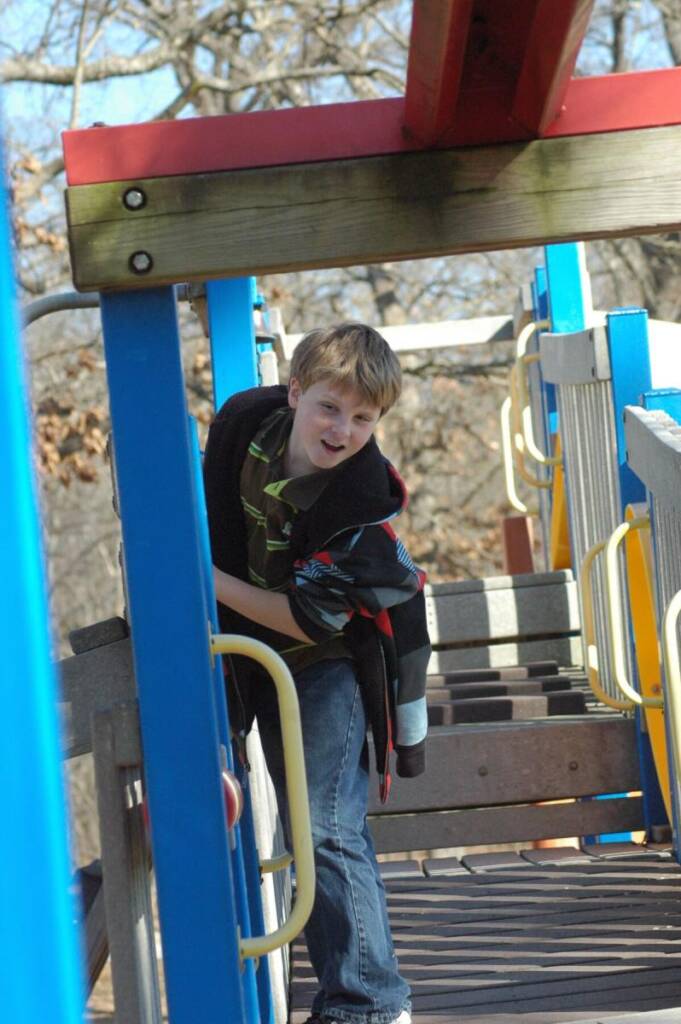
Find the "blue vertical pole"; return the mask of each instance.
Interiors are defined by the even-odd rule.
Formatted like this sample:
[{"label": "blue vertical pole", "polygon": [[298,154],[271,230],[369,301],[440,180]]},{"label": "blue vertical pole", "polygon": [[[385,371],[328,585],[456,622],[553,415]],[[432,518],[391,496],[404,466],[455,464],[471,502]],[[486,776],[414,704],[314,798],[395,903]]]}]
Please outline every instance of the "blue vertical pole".
[{"label": "blue vertical pole", "polygon": [[[199,514],[199,531],[206,599],[212,633],[219,633],[210,547],[199,443],[195,420],[190,417],[190,425],[194,470],[194,483]],[[242,847],[242,830],[237,824],[232,830],[230,840],[235,892],[235,904],[242,936],[247,937],[264,932],[264,927],[253,921],[248,901],[248,892]],[[233,771],[234,767],[231,746],[231,737],[225,693],[221,656],[216,656],[213,671],[213,684],[220,741],[227,754],[227,767]],[[250,958],[244,962],[243,984],[246,1019],[247,1024],[270,1024],[261,1019],[254,960]],[[259,903],[259,878],[255,887],[255,898]]]},{"label": "blue vertical pole", "polygon": [[[549,318],[549,297],[546,267],[536,267],[532,287],[533,315],[536,320],[544,320]],[[545,451],[550,452],[550,438],[558,431],[558,417],[556,403],[555,385],[542,380],[543,404],[545,419]]]},{"label": "blue vertical pole", "polygon": [[[257,355],[253,311],[255,302],[263,300],[258,295],[255,277],[209,281],[206,286],[210,331],[214,402],[216,409],[232,394],[258,385]],[[247,773],[241,766],[236,766],[244,794],[244,811],[239,831],[242,842],[238,851],[236,870],[242,885],[238,891],[241,897],[248,896],[247,902],[242,899],[242,914],[247,915],[254,932],[264,932],[259,859],[255,839],[252,802]],[[273,1024],[274,1014],[268,960],[263,956],[258,963],[256,979],[261,1024]]]},{"label": "blue vertical pole", "polygon": [[173,1024],[243,1024],[244,1014],[234,892],[222,790],[218,717],[208,639],[209,621],[192,448],[181,363],[174,291],[168,288],[102,295],[101,304],[128,590],[129,607],[163,945],[169,1015]]},{"label": "blue vertical pole", "polygon": [[[544,250],[546,275],[547,311],[552,333],[569,333],[584,330],[591,308],[591,296],[583,243],[565,243],[546,246]],[[551,386],[550,398],[554,428],[558,429],[556,403],[555,386]],[[571,561],[576,574],[579,568],[575,564],[574,552]],[[569,506],[571,495],[566,487],[566,500]],[[548,426],[552,426],[550,413]]]},{"label": "blue vertical pole", "polygon": [[216,409],[233,393],[258,385],[257,356],[253,315],[253,309],[257,294],[255,277],[219,280],[208,282],[206,286],[211,343],[214,395]]},{"label": "blue vertical pole", "polygon": [[544,250],[547,280],[551,328],[554,333],[564,333],[581,330],[585,327],[591,308],[591,296],[583,243],[563,243],[546,246]]},{"label": "blue vertical pole", "polygon": [[[85,1006],[74,901],[69,892],[70,876],[66,810],[57,708],[57,686],[50,653],[49,621],[32,453],[27,390],[19,338],[7,212],[7,195],[0,177],[0,464],[2,468],[2,496],[0,500],[0,646],[3,662],[3,709],[0,718],[0,777],[2,781],[3,836],[0,845],[0,1018],[23,1024],[80,1024]],[[4,173],[4,157],[0,150],[0,175]]]}]

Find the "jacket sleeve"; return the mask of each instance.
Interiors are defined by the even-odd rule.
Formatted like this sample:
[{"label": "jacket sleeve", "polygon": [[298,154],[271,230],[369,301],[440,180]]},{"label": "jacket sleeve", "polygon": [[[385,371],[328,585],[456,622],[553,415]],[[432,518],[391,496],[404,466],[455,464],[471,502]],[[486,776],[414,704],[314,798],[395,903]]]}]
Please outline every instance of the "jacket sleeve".
[{"label": "jacket sleeve", "polygon": [[402,777],[413,777],[425,771],[425,750],[428,725],[426,698],[427,670],[431,652],[428,633],[424,592],[422,588],[410,601],[390,609],[391,630],[395,639],[395,750],[397,757],[397,774]]},{"label": "jacket sleeve", "polygon": [[391,544],[385,545],[381,527],[366,527],[345,539],[345,546],[336,546],[317,552],[295,563],[292,588],[289,593],[291,611],[296,622],[313,641],[319,642],[342,630],[356,613],[374,619],[380,612],[410,600],[422,586],[422,575],[393,535]]}]

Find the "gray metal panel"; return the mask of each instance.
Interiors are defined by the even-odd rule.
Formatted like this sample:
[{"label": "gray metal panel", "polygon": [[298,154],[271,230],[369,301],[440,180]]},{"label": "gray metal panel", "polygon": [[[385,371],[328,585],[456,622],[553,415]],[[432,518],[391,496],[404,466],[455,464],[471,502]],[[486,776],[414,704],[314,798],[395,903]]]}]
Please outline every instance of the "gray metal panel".
[{"label": "gray metal panel", "polygon": [[681,426],[666,413],[659,410],[646,410],[637,406],[626,406],[624,416],[628,463],[633,472],[643,481],[648,489],[662,502],[681,512]]},{"label": "gray metal panel", "polygon": [[110,710],[95,712],[93,726],[93,740],[102,858],[104,891],[117,1023],[122,1024],[161,1024],[160,995],[151,904],[149,855],[140,806],[141,750],[136,704],[121,704]]},{"label": "gray metal panel", "polygon": [[609,800],[581,801],[560,804],[503,806],[414,814],[381,815],[368,820],[376,848],[378,853],[391,853],[455,848],[464,846],[524,842],[533,840],[638,830],[644,827],[642,798],[614,798]]},{"label": "gray metal panel", "polygon": [[395,779],[388,805],[384,807],[379,802],[377,777],[373,776],[370,783],[370,813],[438,810],[532,802],[606,793],[635,791],[640,787],[634,721],[610,714],[606,716],[584,716],[580,718],[435,727],[428,736],[426,772],[414,779]]},{"label": "gray metal panel", "polygon": [[[563,446],[572,558],[574,567],[580,567],[586,554],[594,544],[606,540],[621,521],[620,489],[612,390],[609,382],[597,382],[582,386],[566,384],[557,387],[556,391]],[[608,646],[605,598],[605,584],[601,557],[596,559],[592,574],[595,629],[602,687],[612,696],[620,696],[613,679]],[[628,678],[632,679],[632,657],[628,644],[623,654]],[[622,620],[626,625],[629,621],[629,609],[623,598],[621,605]],[[627,592],[622,568],[620,586],[622,596]],[[625,624],[625,637],[631,634]]]},{"label": "gray metal panel", "polygon": [[539,343],[541,366],[544,379],[550,383],[580,385],[611,379],[611,370],[607,342],[606,331],[603,326],[595,326],[581,331],[565,333],[541,333]]},{"label": "gray metal panel", "polygon": [[64,757],[70,758],[92,751],[91,722],[93,712],[112,707],[116,702],[135,699],[136,691],[130,640],[124,639],[62,660],[56,667],[61,677],[62,699],[67,707],[66,747]]}]

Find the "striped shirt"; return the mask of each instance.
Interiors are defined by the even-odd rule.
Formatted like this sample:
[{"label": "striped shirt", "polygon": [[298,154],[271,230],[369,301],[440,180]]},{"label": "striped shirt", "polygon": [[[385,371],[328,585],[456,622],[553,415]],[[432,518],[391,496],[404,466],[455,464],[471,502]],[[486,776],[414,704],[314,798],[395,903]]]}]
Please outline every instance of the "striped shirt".
[{"label": "striped shirt", "polygon": [[[246,524],[249,581],[256,586],[275,592],[287,593],[293,585],[293,561],[290,549],[290,536],[297,512],[309,509],[320,496],[335,470],[322,470],[299,477],[285,478],[284,455],[293,422],[293,413],[289,407],[279,408],[265,419],[250,443],[240,474],[240,498]],[[282,646],[278,651],[292,671],[298,671],[319,660],[351,656],[340,631],[320,643],[308,644],[282,635]]]}]

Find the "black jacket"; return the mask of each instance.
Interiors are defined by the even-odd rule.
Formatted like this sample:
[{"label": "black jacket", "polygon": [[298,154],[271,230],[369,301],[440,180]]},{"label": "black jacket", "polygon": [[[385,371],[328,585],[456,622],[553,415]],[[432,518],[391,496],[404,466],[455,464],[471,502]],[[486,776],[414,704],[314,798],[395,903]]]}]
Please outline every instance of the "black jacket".
[{"label": "black jacket", "polygon": [[[372,729],[383,798],[387,797],[390,782],[389,753],[396,749],[398,775],[415,776],[424,770],[427,720],[425,702],[425,674],[430,653],[423,592],[424,575],[413,564],[388,523],[406,504],[404,486],[373,440],[340,466],[316,503],[296,517],[291,535],[292,571],[298,587],[323,585],[327,565],[335,588],[345,579],[355,612],[343,631],[355,660],[366,710]],[[240,473],[249,444],[264,419],[287,402],[287,388],[279,385],[253,389],[233,395],[219,410],[210,429],[204,460],[204,476],[213,562],[220,570],[248,580],[246,525],[240,501]],[[249,730],[260,699],[274,699],[252,662],[234,658],[234,676],[227,681],[231,721],[237,732]],[[217,606],[221,631],[242,633],[270,643],[280,636],[221,605]],[[316,625],[292,602],[292,611],[303,631],[314,640],[324,639]],[[390,607],[381,607],[381,596],[396,594]]]}]

